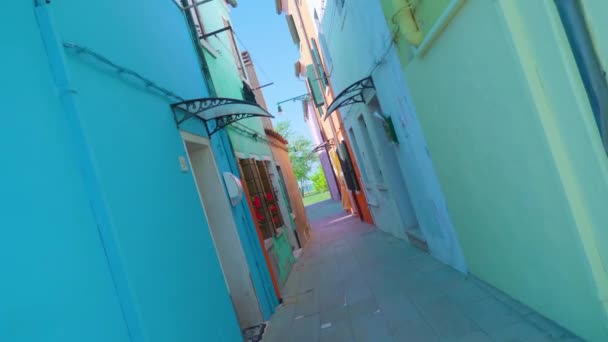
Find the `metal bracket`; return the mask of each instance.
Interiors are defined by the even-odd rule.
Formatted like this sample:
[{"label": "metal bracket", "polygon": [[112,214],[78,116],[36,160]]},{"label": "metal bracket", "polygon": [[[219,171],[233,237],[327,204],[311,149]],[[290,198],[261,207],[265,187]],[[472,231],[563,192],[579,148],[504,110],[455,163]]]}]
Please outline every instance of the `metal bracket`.
[{"label": "metal bracket", "polygon": [[205,39],[205,41],[208,37],[217,35],[218,34],[225,31],[232,31],[232,27],[230,25],[225,27],[211,32],[199,37],[199,39]]},{"label": "metal bracket", "polygon": [[342,107],[350,105],[357,103],[366,103],[363,92],[368,89],[375,89],[375,85],[371,76],[369,76],[354,83],[341,92],[334,100],[328,108],[327,112],[325,115],[324,120],[328,118],[333,112]]},{"label": "metal bracket", "polygon": [[[232,123],[251,117],[273,117],[267,112],[256,104],[251,102],[236,99],[222,98],[201,98],[182,102],[171,105],[176,125],[179,128],[182,123],[192,118],[196,118],[204,122],[207,133],[210,137],[214,134]],[[241,105],[250,106],[251,112],[231,113],[208,118],[201,116],[203,112],[219,107],[231,105]]]}]

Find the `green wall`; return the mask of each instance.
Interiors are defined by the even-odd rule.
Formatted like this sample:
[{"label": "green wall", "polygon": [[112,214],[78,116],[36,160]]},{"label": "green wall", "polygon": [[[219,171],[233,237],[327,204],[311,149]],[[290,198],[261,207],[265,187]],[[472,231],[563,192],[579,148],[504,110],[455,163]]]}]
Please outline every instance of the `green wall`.
[{"label": "green wall", "polygon": [[[213,53],[205,48],[205,56],[213,83],[218,97],[243,99],[243,81],[238,69],[240,66],[235,59],[231,45],[231,31],[225,31],[214,36],[208,38],[208,43],[214,49]],[[272,152],[266,140],[253,138],[251,133],[243,132],[243,126],[258,133],[261,138],[266,136],[261,118],[251,118],[242,120],[228,127],[227,131],[237,157],[268,157],[273,158]],[[217,0],[200,6],[200,12],[205,28],[205,32],[211,32],[225,27],[224,19],[230,22],[230,14],[228,8],[222,1]],[[272,253],[276,260],[279,267],[279,277],[282,283],[288,276],[294,261],[291,252],[291,247],[285,233],[274,238],[274,247]]]},{"label": "green wall", "polygon": [[[601,341],[608,339],[608,322],[602,301],[606,302],[606,259],[608,217],[604,208],[608,201],[607,162],[576,67],[552,1],[502,1],[468,0],[424,56],[412,58],[406,52],[410,48],[401,44],[401,56],[413,103],[421,123],[471,272],[588,340]],[[384,1],[387,18],[390,18],[389,1]]]}]

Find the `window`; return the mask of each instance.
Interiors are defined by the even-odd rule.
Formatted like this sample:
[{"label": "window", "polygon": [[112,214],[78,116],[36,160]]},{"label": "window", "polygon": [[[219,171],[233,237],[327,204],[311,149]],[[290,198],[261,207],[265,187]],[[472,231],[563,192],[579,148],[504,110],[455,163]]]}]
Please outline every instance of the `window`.
[{"label": "window", "polygon": [[325,104],[325,100],[317,78],[314,65],[307,65],[307,81],[308,85],[313,97],[316,106],[319,107]]},{"label": "window", "polygon": [[266,163],[268,162],[260,161],[256,161],[257,166],[260,173],[262,182],[264,189],[265,200],[269,211],[269,215],[271,219],[274,226],[275,231],[280,228],[284,226],[283,216],[282,215],[279,204],[279,200],[281,193],[276,189],[274,188]]},{"label": "window", "polygon": [[[279,165],[277,165],[276,168],[277,170],[278,180],[282,191],[287,194],[288,193],[286,189],[286,183],[281,169]],[[293,206],[291,202],[291,198],[288,197],[287,208],[289,212],[293,212]]]},{"label": "window", "polygon": [[321,50],[320,50],[323,56],[327,70],[331,75],[331,73],[333,69],[333,63],[326,39],[324,34],[320,33],[319,35],[319,39]]},{"label": "window", "polygon": [[[355,135],[352,126],[349,130],[349,135],[350,139],[356,159],[361,164],[364,162],[360,153],[360,148],[358,144],[357,138]],[[366,183],[369,181],[365,167],[361,168],[360,167],[361,174],[364,182]]]},{"label": "window", "polygon": [[233,29],[232,31],[230,20],[229,22],[226,18],[222,18],[225,27],[229,27],[230,29],[226,31],[228,34],[229,43],[231,47],[232,53],[235,60],[236,65],[240,75],[243,80],[247,80],[248,79],[247,75],[242,58],[235,39]]},{"label": "window", "polygon": [[192,21],[196,34],[199,39],[203,39],[203,37],[205,33],[204,26],[198,8],[198,6],[194,5],[194,4],[193,0],[187,0],[186,2],[188,6],[191,6],[188,10],[189,15]]},{"label": "window", "polygon": [[342,170],[347,187],[350,191],[360,191],[361,189],[358,182],[352,160],[345,142],[341,141],[338,147],[340,153],[339,154],[340,165]]},{"label": "window", "polygon": [[293,15],[287,15],[286,18],[288,27],[293,40],[296,45],[300,45],[300,39],[295,22]]},{"label": "window", "polygon": [[257,103],[257,99],[254,92],[253,91],[249,85],[249,84],[244,81],[242,83],[242,95],[244,100],[253,103]]},{"label": "window", "polygon": [[314,19],[317,30],[317,32],[320,32],[321,30],[321,24],[319,16],[316,8],[314,8]]},{"label": "window", "polygon": [[377,183],[384,183],[384,179],[374,148],[369,132],[369,127],[368,127],[362,114],[358,117],[358,121],[360,126],[362,139],[363,139],[363,147],[360,151],[362,156],[373,173],[375,179]]},{"label": "window", "polygon": [[318,71],[321,76],[321,83],[323,87],[323,91],[324,91],[328,84],[327,76],[324,69],[321,59],[319,50],[317,42],[314,38],[311,38],[312,54],[313,60],[316,67]]},{"label": "window", "polygon": [[277,234],[278,229],[284,225],[283,220],[278,201],[277,191],[273,187],[268,171],[264,162],[251,159],[241,159],[239,160],[245,183],[244,185],[248,191],[256,220],[261,231],[264,239],[271,238]]},{"label": "window", "polygon": [[335,0],[336,2],[337,7],[340,11],[344,8],[345,2],[345,0]]}]

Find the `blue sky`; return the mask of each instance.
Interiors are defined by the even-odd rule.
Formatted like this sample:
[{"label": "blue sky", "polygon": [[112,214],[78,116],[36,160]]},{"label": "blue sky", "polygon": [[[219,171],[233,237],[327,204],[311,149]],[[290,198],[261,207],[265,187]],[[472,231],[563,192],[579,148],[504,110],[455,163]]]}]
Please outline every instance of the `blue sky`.
[{"label": "blue sky", "polygon": [[303,117],[302,105],[299,101],[282,104],[284,115],[278,115],[276,103],[302,94],[306,93],[306,87],[304,82],[299,80],[295,77],[294,65],[299,57],[299,52],[290,35],[284,15],[277,15],[275,7],[275,2],[271,0],[240,0],[237,7],[231,10],[231,20],[236,34],[241,40],[241,48],[249,51],[255,65],[258,76],[262,85],[272,82],[275,84],[264,88],[264,95],[270,111],[276,118],[274,123],[278,121],[289,120],[294,131],[306,137],[310,138],[308,127]]}]

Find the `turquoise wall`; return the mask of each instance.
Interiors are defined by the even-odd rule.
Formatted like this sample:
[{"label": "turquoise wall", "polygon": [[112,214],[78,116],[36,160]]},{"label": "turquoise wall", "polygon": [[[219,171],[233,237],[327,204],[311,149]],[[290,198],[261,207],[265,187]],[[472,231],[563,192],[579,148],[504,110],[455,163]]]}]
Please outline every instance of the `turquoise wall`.
[{"label": "turquoise wall", "polygon": [[[3,309],[0,314],[0,339],[14,341],[60,340],[65,341],[129,341],[119,304],[133,306],[146,341],[241,340],[238,326],[191,173],[180,173],[178,157],[186,154],[169,107],[170,101],[86,57],[67,53],[66,60],[85,135],[112,224],[112,232],[126,279],[113,282],[83,185],[67,135],[65,113],[59,105],[36,23],[32,2],[9,5],[10,19],[2,21],[2,35],[19,30],[20,38],[4,37],[10,44],[2,66],[4,78],[12,83],[6,107],[13,114],[3,126],[2,145],[21,147],[7,156],[16,162],[2,170],[5,182],[3,224],[14,228],[3,233],[2,259],[15,261],[2,285]],[[60,40],[87,46],[119,64],[133,69],[183,97],[202,97],[206,92],[183,17],[172,2],[124,1],[113,0],[86,4],[76,1],[53,2],[49,7]],[[113,287],[127,285],[128,297],[118,296]]]},{"label": "turquoise wall", "polygon": [[95,223],[70,145],[61,107],[56,94],[35,18],[32,3],[23,1],[4,5],[2,9],[12,14],[0,22],[0,39],[5,42],[0,67],[4,82],[2,99],[4,118],[0,143],[4,148],[2,154],[7,161],[0,171],[2,187],[0,254],[4,276],[0,286],[0,341],[40,341],[45,340],[68,341],[129,341],[126,325],[121,318],[119,302],[115,292],[102,245],[99,240]]},{"label": "turquoise wall", "polygon": [[606,159],[586,96],[553,2],[468,0],[426,54],[411,60],[404,69],[414,106],[422,125],[470,271],[591,342],[608,340],[608,322],[604,305],[607,292],[605,255],[608,244],[604,227],[608,224],[608,217],[605,208],[608,198]]},{"label": "turquoise wall", "polygon": [[[231,47],[231,34],[229,30],[207,38],[208,42],[213,49],[213,54],[205,48],[205,56],[211,74],[211,78],[218,97],[243,99],[242,87],[243,81],[238,70],[239,66],[233,55],[233,51]],[[204,24],[205,32],[211,32],[225,27],[224,19],[230,22],[230,9],[221,1],[216,0],[198,7]],[[235,151],[260,156],[273,157],[268,145],[264,140],[252,138],[250,134],[246,134],[229,127],[228,132]],[[265,137],[262,121],[258,118],[250,118],[238,122],[236,126],[242,125],[254,130],[259,133],[261,137]],[[238,7],[232,10],[239,10]]]}]

